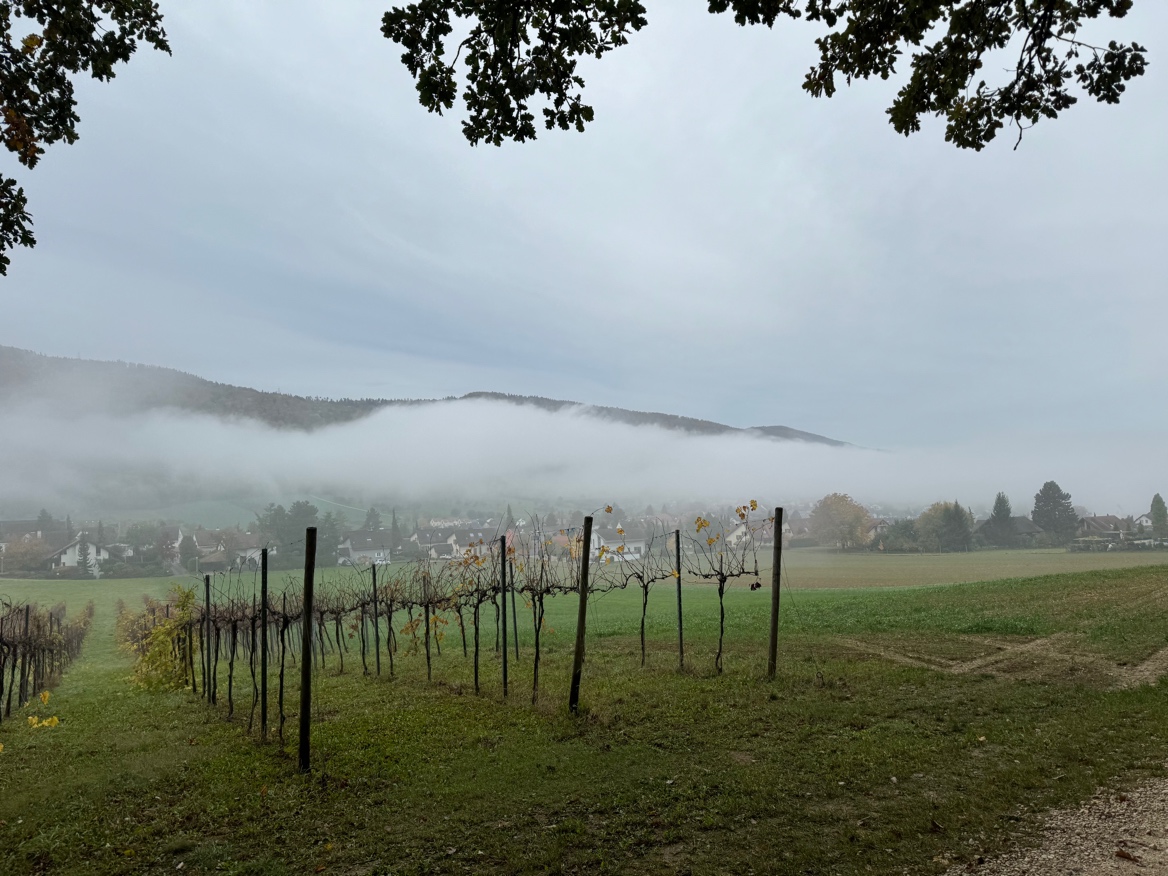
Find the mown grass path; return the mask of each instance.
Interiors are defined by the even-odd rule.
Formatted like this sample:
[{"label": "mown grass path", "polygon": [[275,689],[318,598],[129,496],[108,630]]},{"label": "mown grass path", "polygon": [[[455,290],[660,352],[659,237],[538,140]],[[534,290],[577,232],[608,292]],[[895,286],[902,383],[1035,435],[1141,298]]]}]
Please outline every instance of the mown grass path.
[{"label": "mown grass path", "polygon": [[709,666],[716,602],[706,588],[686,589],[690,673],[675,673],[670,590],[653,595],[650,666],[639,669],[637,594],[613,594],[596,600],[592,614],[582,719],[569,719],[562,707],[571,656],[567,600],[553,606],[539,706],[529,705],[529,640],[524,638],[510,702],[502,702],[494,653],[485,663],[486,688],[476,698],[455,635],[448,636],[428,685],[421,656],[402,654],[397,678],[365,678],[330,667],[317,684],[312,776],[295,774],[295,737],[262,743],[245,735],[246,707],[232,723],[187,693],[143,690],[129,682],[130,666],[113,641],[113,603],[164,583],[111,582],[64,595],[71,605],[89,591],[99,594],[93,637],[44,710],[62,719],[54,730],[30,730],[21,719],[0,725],[0,873],[9,873],[236,873],[935,873],[1000,847],[1037,812],[1087,798],[1099,786],[1160,774],[1168,744],[1168,685],[1123,688],[1056,670],[1021,675],[947,672],[896,662],[839,643],[838,636],[935,660],[971,660],[1001,644],[1064,634],[1094,659],[1135,665],[1168,644],[1168,570],[1163,567],[934,588],[793,593],[785,604],[779,680],[762,681],[767,595],[739,589],[729,600],[727,673],[715,678]]}]

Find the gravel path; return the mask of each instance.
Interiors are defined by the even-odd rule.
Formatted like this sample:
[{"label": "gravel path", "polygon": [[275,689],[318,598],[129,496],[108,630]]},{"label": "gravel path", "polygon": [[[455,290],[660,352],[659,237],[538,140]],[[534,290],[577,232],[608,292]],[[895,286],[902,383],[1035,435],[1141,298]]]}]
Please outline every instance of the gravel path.
[{"label": "gravel path", "polygon": [[[1100,791],[1080,808],[1047,812],[1041,821],[1042,827],[1033,848],[1011,851],[991,860],[950,867],[945,876],[972,874],[979,876],[1113,876],[1143,874],[1168,876],[1168,777],[1147,781],[1127,792]],[[1017,661],[1020,656],[1049,664],[1069,660],[1078,665],[1095,668],[1100,678],[1120,689],[1155,683],[1168,673],[1168,648],[1162,649],[1137,666],[1117,666],[1104,660],[1065,650],[1069,635],[1058,634],[1017,644],[1002,644],[995,653],[964,662],[930,661],[858,639],[837,639],[843,645],[902,664],[956,674],[975,672],[1018,675]]]},{"label": "gravel path", "polygon": [[1044,817],[1038,844],[1035,848],[1006,854],[981,864],[950,868],[946,876],[973,873],[982,876],[1124,876],[1139,874],[1168,874],[1168,778],[1148,781],[1127,792],[1100,792],[1078,809],[1052,811]]}]

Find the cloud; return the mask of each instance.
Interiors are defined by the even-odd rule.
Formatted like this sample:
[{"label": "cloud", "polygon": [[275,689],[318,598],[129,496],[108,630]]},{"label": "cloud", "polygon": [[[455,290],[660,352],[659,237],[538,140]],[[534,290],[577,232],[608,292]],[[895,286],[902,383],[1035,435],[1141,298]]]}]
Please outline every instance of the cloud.
[{"label": "cloud", "polygon": [[258,503],[289,495],[334,495],[373,500],[386,495],[424,501],[452,497],[468,501],[514,499],[614,502],[633,508],[648,503],[696,501],[737,503],[752,498],[781,504],[811,501],[836,490],[885,507],[920,508],[941,499],[987,508],[998,490],[1007,491],[1019,512],[1029,509],[1030,498],[1046,480],[1055,479],[1081,504],[1099,512],[1143,510],[1158,486],[1150,482],[1146,461],[1164,437],[1063,440],[1033,435],[940,449],[885,451],[772,441],[748,436],[709,437],[607,422],[576,411],[555,413],[488,400],[461,400],[418,407],[384,409],[363,420],[310,433],[275,430],[255,423],[157,412],[129,417],[65,414],[31,406],[13,411],[0,435],[0,495],[35,506],[60,504],[99,511],[128,511],[208,498],[252,498]]},{"label": "cloud", "polygon": [[[896,83],[860,82],[829,100],[812,100],[799,85],[815,54],[810,27],[742,28],[696,4],[655,4],[648,29],[602,61],[581,64],[598,118],[585,134],[549,132],[531,144],[468,148],[456,113],[440,118],[421,110],[398,49],[380,36],[378,4],[208,0],[165,10],[174,56],[140,51],[112,83],[80,83],[81,141],[53,148],[27,181],[40,244],[17,255],[6,285],[0,342],[60,354],[152,362],[236,384],[331,396],[434,397],[483,390],[563,397],[747,424],[780,423],[870,445],[947,444],[987,432],[1168,429],[1167,409],[1152,404],[1166,360],[1157,332],[1168,318],[1160,244],[1165,236],[1166,67],[1155,62],[1115,108],[1084,100],[1057,120],[1038,125],[1015,153],[1004,139],[978,155],[955,151],[935,120],[907,141],[890,131],[883,110]],[[1165,5],[1145,1],[1121,22],[1103,21],[1091,36],[1152,42],[1168,20]]]}]

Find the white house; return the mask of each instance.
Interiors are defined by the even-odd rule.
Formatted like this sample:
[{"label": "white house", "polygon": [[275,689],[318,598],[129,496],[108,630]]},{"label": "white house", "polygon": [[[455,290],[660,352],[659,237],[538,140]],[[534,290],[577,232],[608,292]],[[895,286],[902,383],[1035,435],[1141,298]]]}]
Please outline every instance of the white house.
[{"label": "white house", "polygon": [[44,537],[37,520],[12,520],[10,521],[0,521],[0,554],[4,551],[8,544],[18,541]]},{"label": "white house", "polygon": [[79,549],[83,539],[88,546],[90,566],[95,569],[110,558],[109,551],[104,547],[100,547],[90,540],[87,533],[83,533],[80,537],[74,539],[69,543],[53,552],[47,559],[50,568],[74,568],[78,566]]},{"label": "white house", "polygon": [[392,561],[391,540],[391,532],[384,530],[371,531],[359,530],[347,533],[338,549],[338,563],[343,564],[359,565],[388,563]]},{"label": "white house", "polygon": [[594,529],[592,537],[592,556],[596,557],[602,547],[606,548],[606,553],[615,555],[620,554],[626,555],[630,558],[640,558],[648,551],[649,537],[646,528],[636,524],[629,524],[627,527],[618,522],[615,526],[605,526]]},{"label": "white house", "polygon": [[[454,556],[469,553],[474,556],[485,556],[489,554],[498,537],[495,533],[478,528],[455,531],[451,536],[450,543],[454,550]],[[508,532],[508,545],[512,543],[512,534]]]},{"label": "white house", "polygon": [[[251,532],[242,532],[237,529],[232,529],[211,533],[204,532],[195,534],[196,542],[200,552],[204,556],[223,553],[223,559],[230,569],[258,568],[261,562],[263,546],[260,544],[258,535]],[[276,552],[275,548],[269,548],[269,556],[274,556]]]},{"label": "white house", "polygon": [[[737,523],[733,528],[726,533],[726,542],[732,547],[737,547],[740,543],[748,538],[752,538],[757,547],[774,546],[774,521],[768,517],[761,520],[756,519]],[[785,517],[780,528],[785,543],[789,540],[792,534],[789,521]]]}]

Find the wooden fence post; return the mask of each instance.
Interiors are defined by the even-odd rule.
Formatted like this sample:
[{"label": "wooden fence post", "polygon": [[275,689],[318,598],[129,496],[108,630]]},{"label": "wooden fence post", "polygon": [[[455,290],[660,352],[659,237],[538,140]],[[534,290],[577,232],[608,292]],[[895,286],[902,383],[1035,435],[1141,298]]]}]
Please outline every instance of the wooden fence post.
[{"label": "wooden fence post", "polygon": [[301,774],[310,770],[310,745],[311,704],[313,617],[313,595],[317,531],[317,527],[308,527],[306,531],[305,546],[305,570],[304,579],[301,676],[298,767]]},{"label": "wooden fence post", "polygon": [[508,695],[508,629],[507,606],[507,573],[506,534],[500,536],[500,585],[501,589],[500,596],[502,607],[501,631],[502,645],[502,672],[503,694],[505,699]]},{"label": "wooden fence post", "polygon": [[371,564],[372,582],[372,597],[373,619],[374,643],[376,673],[379,677],[381,673],[380,643],[379,620],[379,610],[377,586],[376,563]]},{"label": "wooden fence post", "polygon": [[20,687],[18,695],[18,707],[23,707],[31,697],[29,687],[28,670],[29,652],[31,648],[30,631],[30,605],[26,603],[24,607],[24,616],[23,635],[24,639],[21,648]]},{"label": "wooden fence post", "polygon": [[592,516],[586,516],[584,522],[580,578],[579,587],[579,602],[574,657],[569,700],[569,710],[574,715],[578,713],[579,693],[584,659],[590,549],[591,536],[593,520]]},{"label": "wooden fence post", "polygon": [[682,578],[680,528],[675,533],[675,567],[677,582],[676,586],[679,648],[679,672],[684,670],[683,614],[682,605]]},{"label": "wooden fence post", "polygon": [[519,649],[519,627],[517,617],[516,600],[514,576],[515,574],[514,563],[513,560],[510,564],[511,599],[512,621],[512,630],[514,641],[514,647],[515,657],[518,662],[520,656]]},{"label": "wooden fence post", "polygon": [[261,609],[260,613],[261,627],[261,738],[266,740],[267,736],[268,716],[268,692],[267,688],[268,670],[268,549],[263,547],[261,554]]},{"label": "wooden fence post", "polygon": [[783,510],[780,506],[775,509],[774,526],[774,535],[770,629],[768,659],[768,679],[774,680],[777,670],[777,655],[780,603],[781,560],[782,556],[782,530]]},{"label": "wooden fence post", "polygon": [[212,627],[211,616],[210,575],[204,575],[205,595],[205,615],[204,619],[205,635],[205,657],[206,673],[204,677],[204,696],[211,702],[210,684],[211,672],[211,631]]}]

